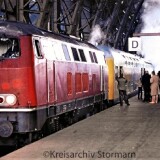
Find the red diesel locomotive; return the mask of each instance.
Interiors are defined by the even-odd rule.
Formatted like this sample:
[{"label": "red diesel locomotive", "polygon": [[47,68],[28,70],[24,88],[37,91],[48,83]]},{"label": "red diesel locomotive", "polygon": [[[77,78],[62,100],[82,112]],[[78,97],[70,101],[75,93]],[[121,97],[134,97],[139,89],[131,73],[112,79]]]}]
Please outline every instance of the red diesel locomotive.
[{"label": "red diesel locomotive", "polygon": [[137,88],[136,84],[145,68],[152,70],[152,65],[141,58],[130,54],[100,46],[99,49],[92,45],[70,37],[46,31],[39,29],[32,25],[26,24],[20,22],[0,21],[0,145],[11,145],[28,143],[43,136],[44,134],[48,134],[58,130],[63,127],[74,122],[80,117],[89,115],[104,109],[103,101],[105,101],[112,105],[118,98],[118,92],[115,78],[119,72],[123,72],[128,81],[128,94],[135,93]]},{"label": "red diesel locomotive", "polygon": [[68,120],[70,124],[80,115],[85,115],[100,109],[103,100],[107,95],[107,67],[105,64],[104,53],[89,43],[84,43],[75,39],[38,29],[32,25],[24,24],[19,22],[1,21],[0,24],[0,99],[0,145],[10,144],[14,144],[18,141],[22,141],[36,139],[40,131],[51,132],[55,130]]}]

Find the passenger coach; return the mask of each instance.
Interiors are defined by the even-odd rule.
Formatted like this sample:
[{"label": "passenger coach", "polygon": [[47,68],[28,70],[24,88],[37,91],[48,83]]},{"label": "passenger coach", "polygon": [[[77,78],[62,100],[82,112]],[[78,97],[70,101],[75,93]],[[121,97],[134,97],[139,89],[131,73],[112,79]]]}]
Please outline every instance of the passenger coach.
[{"label": "passenger coach", "polygon": [[110,105],[117,104],[115,103],[119,102],[119,93],[118,93],[116,77],[118,77],[122,72],[127,81],[127,93],[130,97],[136,94],[137,94],[137,85],[139,80],[144,73],[146,69],[150,74],[154,69],[154,67],[151,62],[145,59],[140,57],[140,56],[129,53],[124,52],[116,49],[104,46],[98,46],[99,49],[103,51],[104,51],[105,59],[106,63],[108,67],[108,98],[107,96],[108,104]]}]

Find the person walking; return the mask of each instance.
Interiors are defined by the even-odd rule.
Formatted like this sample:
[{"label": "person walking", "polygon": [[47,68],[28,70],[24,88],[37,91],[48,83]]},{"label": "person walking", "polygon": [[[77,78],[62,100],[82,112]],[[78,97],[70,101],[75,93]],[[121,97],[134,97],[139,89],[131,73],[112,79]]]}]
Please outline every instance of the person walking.
[{"label": "person walking", "polygon": [[126,92],[126,88],[127,80],[123,77],[123,73],[120,73],[120,75],[117,79],[118,85],[119,94],[120,106],[123,106],[123,99],[128,106],[130,105],[128,100],[128,96]]},{"label": "person walking", "polygon": [[156,74],[155,76],[155,71],[152,71],[152,76],[150,80],[151,86],[151,95],[152,99],[150,103],[158,103],[158,98],[159,84],[159,78]]}]

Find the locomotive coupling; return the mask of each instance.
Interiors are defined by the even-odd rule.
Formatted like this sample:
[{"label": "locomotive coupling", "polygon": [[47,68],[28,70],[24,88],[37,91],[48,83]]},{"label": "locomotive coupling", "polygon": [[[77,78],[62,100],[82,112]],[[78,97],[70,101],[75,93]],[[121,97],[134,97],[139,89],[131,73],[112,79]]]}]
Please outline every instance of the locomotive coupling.
[{"label": "locomotive coupling", "polygon": [[0,137],[4,137],[2,138],[6,137],[9,137],[13,132],[13,124],[12,126],[11,122],[7,121],[4,121],[0,122]]}]

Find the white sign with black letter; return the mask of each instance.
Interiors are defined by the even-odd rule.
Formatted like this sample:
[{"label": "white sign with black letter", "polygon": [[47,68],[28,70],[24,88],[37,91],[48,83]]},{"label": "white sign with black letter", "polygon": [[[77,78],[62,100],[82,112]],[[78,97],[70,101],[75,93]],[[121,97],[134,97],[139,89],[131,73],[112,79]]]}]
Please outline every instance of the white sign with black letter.
[{"label": "white sign with black letter", "polygon": [[141,38],[137,37],[132,37],[134,38],[129,38],[128,41],[128,50],[131,51],[141,51]]}]

